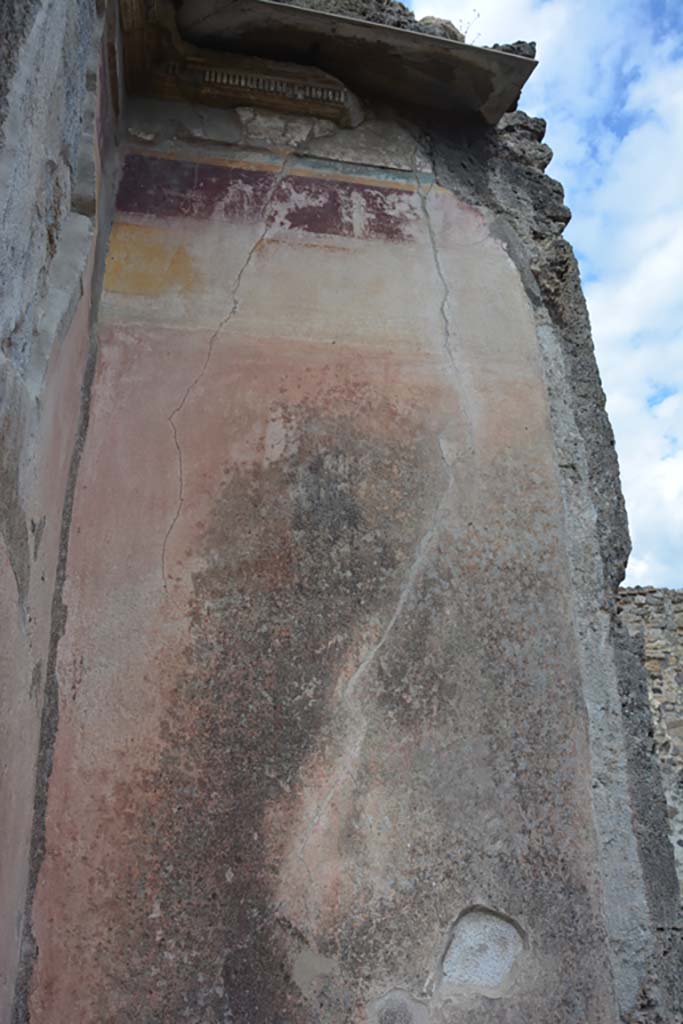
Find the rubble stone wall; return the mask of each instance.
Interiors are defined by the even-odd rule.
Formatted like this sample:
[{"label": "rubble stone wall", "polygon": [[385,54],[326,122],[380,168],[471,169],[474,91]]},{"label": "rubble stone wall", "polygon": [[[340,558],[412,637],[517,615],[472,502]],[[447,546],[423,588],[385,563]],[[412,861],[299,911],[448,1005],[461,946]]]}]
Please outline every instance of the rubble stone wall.
[{"label": "rubble stone wall", "polygon": [[683,891],[683,591],[648,587],[622,588],[619,595],[620,614],[630,633],[642,646],[644,663],[648,676],[650,701],[654,731],[653,741],[661,763],[669,825],[680,883]]}]

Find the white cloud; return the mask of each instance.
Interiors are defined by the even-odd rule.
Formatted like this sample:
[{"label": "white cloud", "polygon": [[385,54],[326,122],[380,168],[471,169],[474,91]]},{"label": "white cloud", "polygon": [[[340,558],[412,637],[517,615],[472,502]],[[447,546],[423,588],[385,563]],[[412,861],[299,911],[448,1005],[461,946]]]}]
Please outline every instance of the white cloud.
[{"label": "white cloud", "polygon": [[548,141],[556,155],[549,172],[563,182],[574,217],[566,233],[579,254],[600,368],[616,437],[634,547],[626,582],[683,587],[683,44],[683,8],[680,3],[657,0],[601,0],[481,0],[475,5],[457,0],[415,0],[415,15],[447,17],[462,28],[470,24],[466,41],[482,45],[521,39],[537,41],[539,64],[525,90],[521,107],[548,120]]}]

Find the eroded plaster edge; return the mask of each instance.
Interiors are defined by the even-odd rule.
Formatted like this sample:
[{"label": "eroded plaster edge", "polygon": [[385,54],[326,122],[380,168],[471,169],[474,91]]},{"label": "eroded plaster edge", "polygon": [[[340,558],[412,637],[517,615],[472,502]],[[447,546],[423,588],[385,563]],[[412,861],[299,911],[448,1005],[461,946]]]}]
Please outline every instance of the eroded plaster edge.
[{"label": "eroded plaster edge", "polygon": [[432,147],[438,181],[474,206],[481,207],[519,272],[535,319],[540,355],[547,384],[550,418],[565,513],[565,529],[572,607],[591,751],[593,819],[599,852],[604,915],[620,1022],[642,1024],[682,1019],[681,936],[673,855],[668,839],[661,780],[648,739],[650,713],[642,665],[616,615],[616,597],[631,547],[612,431],[605,409],[605,399],[594,354],[587,311],[575,256],[561,233],[570,216],[560,184],[543,174],[552,153],[542,142],[545,123],[519,112],[504,117],[497,129],[466,128],[457,134],[432,129]]},{"label": "eroded plaster edge", "polygon": [[643,758],[651,723],[646,686],[641,686],[642,665],[629,648],[629,640],[617,619],[616,596],[630,545],[613,435],[604,407],[604,397],[594,355],[586,306],[582,295],[578,265],[566,241],[556,239],[566,266],[557,307],[567,315],[554,317],[551,303],[536,307],[537,335],[547,383],[551,418],[564,508],[568,563],[572,585],[572,609],[588,724],[592,767],[593,814],[600,851],[603,900],[620,1020],[631,1023],[679,1019],[680,983],[669,969],[667,930],[675,923],[676,895],[673,852],[668,841],[664,800],[658,765],[653,757]]},{"label": "eroded plaster edge", "polygon": [[[11,1024],[27,1024],[30,1019],[28,1001],[34,964],[38,950],[33,931],[32,907],[44,856],[48,795],[59,716],[58,646],[64,633],[68,610],[63,599],[73,507],[79,470],[89,423],[91,394],[98,359],[97,316],[103,285],[105,261],[120,169],[119,155],[113,137],[116,132],[115,124],[101,125],[96,108],[111,98],[102,94],[117,85],[109,81],[106,69],[105,17],[96,18],[89,47],[90,58],[85,73],[83,130],[79,146],[79,159],[72,191],[72,209],[66,216],[51,269],[46,305],[49,310],[53,304],[61,315],[45,319],[45,329],[39,333],[25,385],[38,399],[50,353],[67,335],[80,300],[88,301],[88,339],[80,390],[80,407],[69,460],[59,534],[59,546],[51,606],[46,669],[41,706],[28,870],[18,967],[15,975],[11,1014]],[[73,231],[82,236],[74,250]]]}]

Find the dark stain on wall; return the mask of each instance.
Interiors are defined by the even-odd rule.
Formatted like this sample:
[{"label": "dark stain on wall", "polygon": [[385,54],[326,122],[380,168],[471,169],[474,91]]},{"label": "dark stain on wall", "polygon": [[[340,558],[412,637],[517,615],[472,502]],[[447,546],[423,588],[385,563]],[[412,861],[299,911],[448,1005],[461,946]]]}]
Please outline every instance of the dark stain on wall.
[{"label": "dark stain on wall", "polygon": [[[423,521],[430,516],[429,466],[441,486],[440,456],[433,438],[408,423],[403,437],[374,435],[351,397],[334,412],[325,412],[329,394],[315,406],[307,400],[275,410],[295,444],[292,453],[273,462],[226,464],[224,483],[200,535],[204,568],[195,574],[189,616],[190,639],[172,687],[162,728],[163,753],[157,769],[118,785],[116,807],[108,809],[124,823],[124,840],[119,835],[114,874],[120,878],[114,900],[103,960],[119,976],[105,987],[121,1001],[113,1018],[110,1005],[101,1005],[102,1018],[133,1022],[190,1019],[268,1024],[312,1024],[319,1020],[317,1008],[306,1003],[288,971],[288,951],[307,942],[277,904],[277,881],[288,834],[273,829],[270,810],[295,803],[302,783],[301,770],[316,748],[325,748],[333,728],[330,699],[357,632],[372,615],[390,615]],[[378,422],[396,417],[388,399],[376,398]],[[335,988],[328,996],[337,1006],[344,993]],[[363,974],[364,966],[350,959],[349,968]],[[120,950],[129,950],[126,964],[121,963]]]},{"label": "dark stain on wall", "polygon": [[20,495],[19,476],[23,436],[25,425],[22,404],[17,394],[21,386],[13,381],[11,371],[5,369],[0,371],[0,536],[6,548],[14,576],[21,608],[25,608],[30,576],[30,560],[29,537],[25,514]]}]

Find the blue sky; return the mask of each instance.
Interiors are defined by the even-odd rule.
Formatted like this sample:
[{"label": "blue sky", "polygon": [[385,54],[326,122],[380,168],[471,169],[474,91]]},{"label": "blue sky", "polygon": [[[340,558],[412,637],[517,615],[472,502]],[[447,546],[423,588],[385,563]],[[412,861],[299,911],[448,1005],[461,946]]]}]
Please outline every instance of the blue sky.
[{"label": "blue sky", "polygon": [[683,0],[480,0],[475,5],[457,0],[413,0],[414,13],[448,18],[466,32],[467,41],[481,46],[520,39],[537,41],[539,65],[523,92],[521,108],[548,121],[547,141],[556,154],[547,172],[562,181],[574,217],[566,232],[579,257],[599,365],[616,439],[633,543],[626,583],[683,587]]}]

